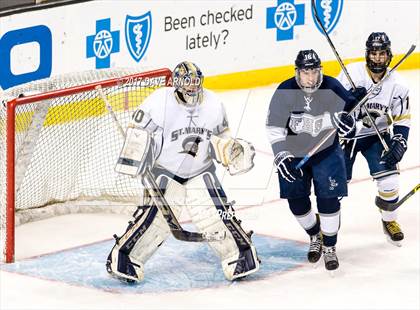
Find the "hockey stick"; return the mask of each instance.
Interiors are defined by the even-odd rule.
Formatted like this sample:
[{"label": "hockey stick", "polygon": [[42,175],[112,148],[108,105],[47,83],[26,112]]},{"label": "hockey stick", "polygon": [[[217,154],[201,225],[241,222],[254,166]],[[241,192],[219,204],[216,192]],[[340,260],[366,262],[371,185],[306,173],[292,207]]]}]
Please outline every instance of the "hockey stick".
[{"label": "hockey stick", "polygon": [[382,199],[379,198],[381,197],[376,196],[375,200],[375,204],[381,209],[385,211],[393,211],[400,207],[401,205],[417,192],[420,188],[420,183],[419,183],[408,193],[401,199],[397,202],[395,203],[391,203],[387,202]]},{"label": "hockey stick", "polygon": [[[412,45],[406,54],[386,73],[378,83],[374,85],[362,99],[351,109],[349,113],[352,113],[367,101],[370,95],[380,87],[400,65],[403,62],[408,58],[415,49],[416,45]],[[313,156],[326,141],[336,133],[336,129],[334,128],[329,131],[302,159],[296,166],[296,170],[300,168],[309,160],[311,156]]]},{"label": "hockey stick", "polygon": [[[174,237],[179,240],[192,242],[215,241],[223,240],[225,238],[225,234],[220,234],[219,232],[211,233],[206,233],[190,232],[183,229],[165,198],[159,187],[155,182],[154,177],[150,171],[148,166],[142,176],[142,183],[150,194],[151,197],[155,204],[162,213]],[[96,89],[104,102],[107,109],[111,115],[116,126],[120,134],[125,138],[125,133],[113,110],[100,85],[96,87]]]},{"label": "hockey stick", "polygon": [[[351,78],[343,62],[336,49],[325,28],[320,19],[317,11],[316,8],[315,0],[311,0],[314,15],[317,22],[322,29],[325,36],[342,70],[350,83],[353,90],[356,90],[356,86],[352,79]],[[386,142],[383,138],[379,131],[366,106],[362,104],[361,108],[363,109],[372,125],[378,137],[386,152],[388,152],[389,148]]]}]

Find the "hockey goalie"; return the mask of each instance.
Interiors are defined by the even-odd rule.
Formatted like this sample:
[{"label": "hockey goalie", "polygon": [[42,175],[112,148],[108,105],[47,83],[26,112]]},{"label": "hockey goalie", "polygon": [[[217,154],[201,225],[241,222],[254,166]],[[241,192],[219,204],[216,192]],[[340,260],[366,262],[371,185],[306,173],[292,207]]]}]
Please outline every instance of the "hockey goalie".
[{"label": "hockey goalie", "polygon": [[[214,160],[221,164],[233,175],[247,172],[253,167],[254,149],[250,143],[230,137],[227,119],[223,105],[214,93],[202,87],[203,75],[200,69],[193,63],[185,61],[177,65],[173,72],[173,87],[166,87],[158,89],[147,98],[136,111],[126,131],[125,140],[116,168],[117,172],[141,178],[146,187],[143,203],[133,215],[134,220],[130,222],[124,234],[118,238],[108,257],[106,266],[109,273],[122,281],[133,282],[144,280],[144,264],[172,232],[184,232],[185,241],[207,241],[220,259],[225,277],[229,280],[236,280],[259,270],[259,261],[250,234],[243,230],[238,219],[234,216],[224,216],[233,212],[232,204],[228,202],[226,195],[216,176]],[[185,208],[198,231],[191,233],[183,231],[176,219]],[[203,236],[202,240],[189,240],[188,236]]]}]

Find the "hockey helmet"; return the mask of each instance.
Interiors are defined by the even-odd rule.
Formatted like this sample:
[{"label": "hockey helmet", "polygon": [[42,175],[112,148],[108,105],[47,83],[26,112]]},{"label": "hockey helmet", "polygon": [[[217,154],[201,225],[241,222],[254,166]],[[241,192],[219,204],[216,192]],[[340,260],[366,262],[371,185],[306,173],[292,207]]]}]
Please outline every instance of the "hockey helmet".
[{"label": "hockey helmet", "polygon": [[175,88],[175,96],[178,102],[187,106],[192,107],[197,105],[201,103],[203,99],[203,88],[202,86],[204,77],[199,67],[195,64],[188,61],[184,61],[176,66],[172,74],[173,85]]},{"label": "hockey helmet", "polygon": [[314,50],[310,49],[311,50],[303,50],[299,51],[295,61],[295,78],[298,85],[304,92],[308,93],[312,93],[316,91],[320,86],[322,84],[323,78],[321,62],[320,58]]},{"label": "hockey helmet", "polygon": [[[374,73],[380,73],[385,72],[391,61],[393,56],[391,50],[391,42],[388,36],[383,32],[372,32],[369,36],[366,42],[366,52],[365,56],[367,65],[370,71]],[[381,62],[374,62],[370,54],[373,51],[386,51],[387,59]]]}]

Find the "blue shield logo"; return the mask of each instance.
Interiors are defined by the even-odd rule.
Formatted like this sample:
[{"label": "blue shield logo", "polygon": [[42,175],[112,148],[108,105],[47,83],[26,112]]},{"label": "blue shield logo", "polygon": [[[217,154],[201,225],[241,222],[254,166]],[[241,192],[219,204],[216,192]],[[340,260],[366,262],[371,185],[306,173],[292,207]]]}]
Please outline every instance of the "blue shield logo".
[{"label": "blue shield logo", "polygon": [[147,49],[150,40],[152,28],[152,20],[151,13],[150,11],[140,16],[133,16],[127,15],[125,23],[125,36],[128,49],[132,57],[138,62],[140,61]]},{"label": "blue shield logo", "polygon": [[[340,18],[343,6],[344,0],[315,0],[315,5],[319,18],[321,21],[328,34],[335,28]],[[324,33],[315,18],[313,9],[311,10],[313,19],[316,26],[321,33]]]}]

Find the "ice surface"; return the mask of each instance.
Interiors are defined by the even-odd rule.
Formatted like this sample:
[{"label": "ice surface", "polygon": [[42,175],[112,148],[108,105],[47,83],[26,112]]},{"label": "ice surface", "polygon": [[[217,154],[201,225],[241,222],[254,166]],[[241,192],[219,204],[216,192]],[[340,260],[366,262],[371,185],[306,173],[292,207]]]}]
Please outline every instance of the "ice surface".
[{"label": "ice surface", "polygon": [[[342,201],[341,227],[337,247],[340,269],[332,279],[321,264],[315,269],[308,263],[285,272],[273,271],[273,275],[250,277],[242,282],[230,283],[222,280],[216,284],[193,289],[185,289],[185,283],[172,282],[171,289],[164,290],[163,279],[168,270],[158,271],[155,265],[148,281],[153,282],[154,290],[131,289],[131,293],[118,289],[109,291],[77,283],[69,283],[62,279],[40,275],[40,271],[53,270],[56,264],[73,265],[81,274],[77,274],[69,268],[67,278],[78,277],[88,282],[90,269],[99,270],[104,257],[96,257],[79,263],[81,253],[88,248],[86,255],[92,255],[94,247],[109,245],[112,234],[124,232],[129,216],[110,214],[75,214],[22,225],[17,228],[17,251],[16,256],[20,269],[2,265],[0,273],[0,309],[132,309],[136,308],[171,309],[179,308],[186,309],[418,309],[420,285],[419,272],[419,215],[420,195],[416,194],[400,208],[399,220],[406,237],[400,249],[387,242],[382,232],[380,216],[374,204],[376,188],[369,176],[365,161],[360,157],[356,162],[353,182],[349,186],[349,196]],[[242,176],[232,177],[219,170],[219,175],[223,182],[229,198],[237,201],[237,215],[242,219],[245,229],[252,229],[257,233],[256,243],[262,247],[261,251],[266,253],[275,238],[307,243],[307,237],[291,214],[285,201],[278,198],[277,176],[273,173],[271,150],[266,138],[264,126],[268,103],[275,87],[268,87],[219,93],[225,104],[233,133],[239,137],[252,141],[257,150],[255,169]],[[412,127],[409,139],[409,148],[401,164],[400,191],[403,195],[420,181],[419,158],[419,110],[420,70],[400,71],[408,81],[411,89]],[[190,261],[199,254],[205,255],[204,247],[196,253],[187,245],[177,244],[177,249],[167,248],[175,257],[164,266],[177,268],[176,262]],[[187,279],[197,279],[197,266],[211,267],[210,251],[209,256],[190,266],[191,274],[185,275]],[[35,263],[31,277],[22,268],[30,262]],[[108,251],[105,246],[96,256],[101,256]],[[262,260],[261,270],[270,270]],[[47,259],[55,256],[54,264]],[[221,272],[216,265],[213,272]],[[38,255],[44,255],[39,258],[27,259]]]}]

